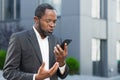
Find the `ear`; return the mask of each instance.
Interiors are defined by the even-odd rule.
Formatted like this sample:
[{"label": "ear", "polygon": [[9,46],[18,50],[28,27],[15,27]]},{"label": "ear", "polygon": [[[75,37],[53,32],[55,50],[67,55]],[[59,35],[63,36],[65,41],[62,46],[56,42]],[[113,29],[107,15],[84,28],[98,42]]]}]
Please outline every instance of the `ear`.
[{"label": "ear", "polygon": [[37,16],[34,16],[34,22],[37,23],[38,23],[39,19]]}]

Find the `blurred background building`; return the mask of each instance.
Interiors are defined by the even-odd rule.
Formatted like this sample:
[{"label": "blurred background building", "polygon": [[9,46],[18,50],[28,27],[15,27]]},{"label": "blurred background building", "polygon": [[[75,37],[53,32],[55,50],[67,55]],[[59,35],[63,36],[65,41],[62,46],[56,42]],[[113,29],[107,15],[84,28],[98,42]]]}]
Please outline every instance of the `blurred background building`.
[{"label": "blurred background building", "polygon": [[[53,5],[56,9],[58,14],[58,19],[56,28],[54,32],[56,35],[60,36],[63,40],[67,38],[68,38],[72,39],[72,43],[69,46],[69,52],[68,57],[71,56],[76,58],[80,63],[80,74],[86,75],[97,76],[106,77],[110,77],[119,75],[120,71],[120,0],[0,0],[0,28],[2,34],[7,31],[12,32],[16,31],[16,29],[19,31],[23,29],[21,28],[28,29],[33,27],[34,22],[33,20],[35,8],[40,4],[43,3],[49,3]],[[1,43],[5,43],[3,39],[4,38],[0,38]],[[7,43],[6,43],[5,47],[2,48],[6,48]],[[7,29],[4,31],[3,28]],[[18,28],[19,27],[19,30],[16,28]],[[15,28],[15,29],[12,28],[16,27]]]}]

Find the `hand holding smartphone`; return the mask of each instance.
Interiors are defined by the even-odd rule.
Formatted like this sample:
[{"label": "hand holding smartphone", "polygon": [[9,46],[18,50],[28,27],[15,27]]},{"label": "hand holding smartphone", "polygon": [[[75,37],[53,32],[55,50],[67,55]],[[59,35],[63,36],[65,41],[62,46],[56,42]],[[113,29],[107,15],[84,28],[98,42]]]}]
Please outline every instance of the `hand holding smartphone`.
[{"label": "hand holding smartphone", "polygon": [[64,51],[64,45],[66,42],[68,46],[70,42],[71,44],[72,39],[66,39],[62,42],[61,47]]}]

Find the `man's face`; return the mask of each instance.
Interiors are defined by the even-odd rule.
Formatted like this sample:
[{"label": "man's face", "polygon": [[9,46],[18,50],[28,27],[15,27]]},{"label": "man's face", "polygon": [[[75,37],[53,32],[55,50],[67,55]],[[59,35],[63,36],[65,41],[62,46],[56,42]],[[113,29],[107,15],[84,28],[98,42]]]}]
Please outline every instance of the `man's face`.
[{"label": "man's face", "polygon": [[37,20],[40,20],[36,22],[38,22],[38,26],[36,27],[40,27],[38,29],[40,30],[38,30],[40,33],[40,35],[41,33],[43,37],[44,35],[44,37],[49,35],[52,34],[53,31],[55,27],[57,18],[56,11],[55,10],[47,9],[46,8],[45,14],[39,19]]}]

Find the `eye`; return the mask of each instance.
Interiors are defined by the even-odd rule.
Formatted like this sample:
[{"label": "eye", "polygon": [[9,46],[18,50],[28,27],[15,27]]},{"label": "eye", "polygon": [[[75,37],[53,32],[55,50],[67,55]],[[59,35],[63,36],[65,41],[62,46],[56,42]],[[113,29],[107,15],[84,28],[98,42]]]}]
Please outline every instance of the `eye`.
[{"label": "eye", "polygon": [[51,19],[47,19],[46,21],[47,23],[51,23],[53,21]]},{"label": "eye", "polygon": [[53,23],[55,24],[57,20],[54,20]]},{"label": "eye", "polygon": [[56,24],[56,20],[47,19],[46,22],[49,24],[53,23]]}]

